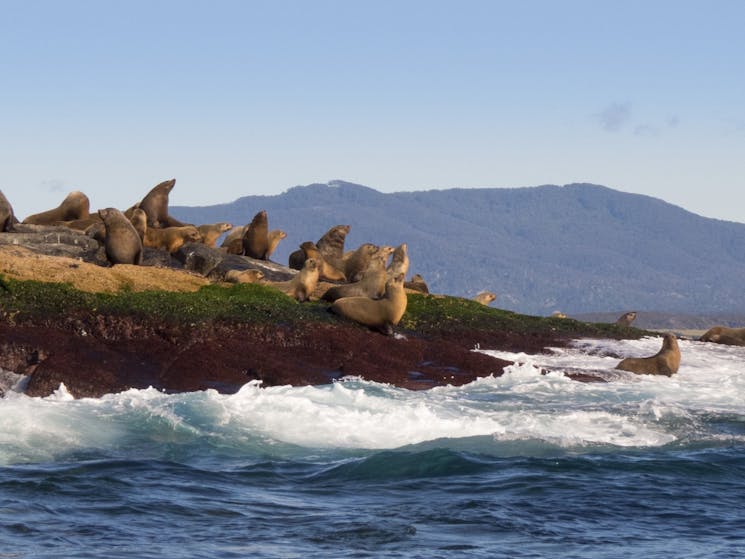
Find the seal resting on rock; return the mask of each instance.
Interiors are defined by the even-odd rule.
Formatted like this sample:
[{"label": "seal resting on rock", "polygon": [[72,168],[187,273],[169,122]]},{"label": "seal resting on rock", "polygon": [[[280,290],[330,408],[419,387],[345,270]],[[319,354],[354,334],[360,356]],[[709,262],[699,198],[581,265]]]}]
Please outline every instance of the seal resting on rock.
[{"label": "seal resting on rock", "polygon": [[415,274],[411,279],[404,284],[405,288],[425,294],[429,294],[428,286],[426,282],[423,277],[419,274]]},{"label": "seal resting on rock", "polygon": [[399,323],[406,310],[407,304],[407,297],[404,287],[404,275],[400,274],[387,280],[384,298],[374,300],[367,297],[349,297],[338,299],[331,305],[330,310],[334,313],[359,323],[388,335],[393,334],[393,327]]},{"label": "seal resting on rock", "polygon": [[633,312],[628,312],[619,317],[616,322],[616,325],[620,326],[629,327],[635,319],[638,313],[631,311]]},{"label": "seal resting on rock", "polygon": [[339,270],[326,261],[314,243],[310,241],[307,241],[299,245],[304,254],[306,259],[315,259],[318,265],[320,278],[321,279],[332,281],[345,281],[346,277],[343,272]]},{"label": "seal resting on rock", "polygon": [[220,222],[219,223],[198,225],[197,228],[202,238],[202,242],[207,246],[211,247],[215,247],[217,239],[224,233],[231,230],[233,227],[230,223]]},{"label": "seal resting on rock", "polygon": [[488,291],[484,291],[480,293],[473,297],[473,300],[487,306],[496,299],[496,295],[493,293]]},{"label": "seal resting on rock", "polygon": [[354,282],[360,280],[364,272],[368,267],[373,255],[377,253],[379,249],[376,245],[369,243],[364,243],[346,257],[344,261],[344,274],[349,282]]},{"label": "seal resting on rock", "polygon": [[656,355],[644,358],[627,358],[622,360],[615,368],[639,374],[662,375],[671,376],[677,372],[680,364],[681,356],[679,347],[675,335],[669,333],[664,335],[663,340],[662,348]]},{"label": "seal resting on rock", "polygon": [[6,232],[11,231],[12,227],[15,223],[15,219],[12,206],[2,192],[0,190],[0,232]]},{"label": "seal resting on rock", "polygon": [[151,189],[148,193],[136,207],[143,209],[147,215],[147,221],[148,227],[162,228],[167,227],[179,227],[185,224],[168,215],[169,194],[175,185],[176,180],[175,178],[160,183]]},{"label": "seal resting on rock", "polygon": [[104,243],[107,259],[113,264],[141,264],[143,255],[143,244],[137,231],[130,221],[122,212],[114,208],[105,208],[97,211],[103,221],[106,233]]},{"label": "seal resting on rock", "polygon": [[170,253],[174,253],[184,244],[190,242],[201,242],[201,236],[197,228],[191,225],[176,227],[156,228],[148,227],[145,232],[143,245],[150,248],[164,249]]},{"label": "seal resting on rock", "polygon": [[[336,225],[327,231],[319,240],[315,245],[327,261],[339,270],[343,269],[344,246],[346,235],[349,233],[350,225]],[[289,255],[288,262],[288,266],[293,269],[301,269],[304,262],[307,257],[302,250],[296,250]]]},{"label": "seal resting on rock", "polygon": [[721,326],[716,326],[711,328],[700,337],[700,341],[718,343],[728,345],[741,346],[745,346],[745,328],[732,328]]},{"label": "seal resting on rock", "polygon": [[256,283],[263,279],[264,275],[260,270],[255,269],[239,270],[234,269],[228,271],[225,275],[224,280],[225,282],[236,283]]},{"label": "seal resting on rock", "polygon": [[90,202],[87,196],[83,193],[79,191],[74,191],[69,193],[57,208],[52,209],[26,217],[23,221],[24,224],[43,225],[51,225],[56,222],[86,219],[89,217]]}]

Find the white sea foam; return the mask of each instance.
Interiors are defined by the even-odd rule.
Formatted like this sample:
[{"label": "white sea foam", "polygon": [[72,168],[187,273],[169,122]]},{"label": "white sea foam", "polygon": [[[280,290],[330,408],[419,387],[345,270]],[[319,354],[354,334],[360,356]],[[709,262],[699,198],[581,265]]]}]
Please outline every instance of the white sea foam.
[{"label": "white sea foam", "polygon": [[[682,361],[679,373],[671,378],[635,375],[613,370],[620,357],[649,355],[659,350],[660,338],[636,340],[579,340],[571,346],[536,356],[490,351],[484,352],[514,362],[501,377],[486,377],[462,387],[441,387],[418,393],[358,379],[321,386],[295,387],[264,387],[253,381],[231,396],[211,391],[170,395],[154,390],[133,390],[96,399],[73,399],[63,386],[48,398],[31,398],[13,391],[0,401],[0,463],[54,461],[69,453],[92,451],[116,454],[159,457],[175,452],[204,452],[206,448],[235,454],[280,452],[280,448],[306,449],[307,453],[332,449],[393,449],[436,440],[445,445],[487,435],[496,445],[540,441],[552,447],[571,450],[652,447],[698,439],[743,441],[737,430],[723,434],[705,426],[708,416],[729,416],[742,423],[745,412],[745,349],[681,340]],[[613,380],[605,383],[581,383],[570,379],[564,372],[591,372]]]}]

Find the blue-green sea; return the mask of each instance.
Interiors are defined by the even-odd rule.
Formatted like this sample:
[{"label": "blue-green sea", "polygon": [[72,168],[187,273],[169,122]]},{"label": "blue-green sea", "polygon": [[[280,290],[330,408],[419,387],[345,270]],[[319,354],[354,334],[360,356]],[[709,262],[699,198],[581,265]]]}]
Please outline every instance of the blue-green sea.
[{"label": "blue-green sea", "polygon": [[[569,347],[536,356],[498,352],[493,354],[516,362],[500,377],[487,377],[465,386],[413,392],[352,377],[329,385],[306,387],[265,387],[253,382],[232,396],[207,391],[169,395],[149,388],[93,399],[73,399],[63,386],[48,398],[29,398],[22,393],[22,380],[0,400],[0,558],[231,558],[236,557],[565,558],[740,558],[745,550],[745,349],[681,340],[682,364],[672,378],[643,376],[613,370],[620,357],[650,355],[660,349],[659,337],[634,341],[578,340]],[[590,372],[607,382],[581,383],[569,379],[564,372]]]}]

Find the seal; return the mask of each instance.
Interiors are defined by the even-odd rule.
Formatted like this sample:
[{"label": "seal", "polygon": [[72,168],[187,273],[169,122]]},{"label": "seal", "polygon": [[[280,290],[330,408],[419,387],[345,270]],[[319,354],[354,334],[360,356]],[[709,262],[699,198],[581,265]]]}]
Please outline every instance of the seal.
[{"label": "seal", "polygon": [[144,246],[149,248],[164,249],[170,253],[174,253],[184,244],[188,242],[201,242],[201,236],[197,228],[191,224],[186,226],[158,228],[147,227],[145,233],[143,242]]},{"label": "seal", "polygon": [[377,299],[384,295],[385,291],[386,282],[388,278],[385,266],[385,258],[382,253],[378,256],[374,257],[370,265],[359,281],[342,285],[332,286],[322,295],[321,299],[332,302],[345,297],[355,297],[359,296],[373,299]]},{"label": "seal", "polygon": [[90,203],[88,197],[83,193],[79,191],[74,191],[69,193],[58,207],[26,217],[23,221],[24,224],[45,225],[53,225],[55,222],[85,219],[89,218]]},{"label": "seal", "polygon": [[496,295],[488,291],[484,291],[473,297],[473,300],[487,306],[496,299]]},{"label": "seal", "polygon": [[312,258],[316,260],[319,268],[320,279],[323,279],[331,281],[346,281],[346,277],[344,273],[325,261],[325,260],[314,243],[310,241],[307,241],[299,245],[304,254],[306,260]]},{"label": "seal", "polygon": [[318,241],[316,245],[326,261],[333,265],[336,269],[343,269],[342,263],[344,252],[345,239],[350,230],[351,225],[336,225],[328,230]]},{"label": "seal", "polygon": [[721,326],[716,326],[711,328],[699,338],[700,341],[718,343],[728,345],[741,346],[745,346],[745,328],[732,328]]},{"label": "seal", "polygon": [[414,291],[420,292],[425,294],[429,294],[428,286],[426,282],[420,274],[415,274],[411,279],[404,284],[405,288]]},{"label": "seal", "polygon": [[11,231],[13,226],[15,223],[15,218],[12,206],[0,189],[0,232],[7,232]]},{"label": "seal", "polygon": [[217,239],[224,233],[231,230],[233,227],[230,223],[222,222],[199,225],[197,228],[202,238],[202,242],[207,246],[215,248]]},{"label": "seal", "polygon": [[334,313],[388,335],[393,334],[393,327],[397,325],[405,313],[407,305],[407,297],[404,287],[404,275],[400,274],[387,280],[384,298],[376,300],[365,297],[349,297],[338,299],[331,305],[330,310]]},{"label": "seal", "polygon": [[147,215],[147,221],[148,227],[162,228],[167,227],[175,227],[184,226],[185,224],[170,216],[168,212],[169,194],[175,185],[176,179],[174,178],[160,183],[151,189],[136,207],[143,209]]},{"label": "seal", "polygon": [[662,375],[671,376],[677,372],[680,364],[681,356],[676,337],[670,333],[666,333],[663,338],[663,342],[661,350],[653,356],[644,358],[627,358],[622,360],[615,368],[618,369],[635,373],[640,374]]},{"label": "seal", "polygon": [[402,243],[394,249],[391,259],[391,262],[387,269],[389,278],[402,273],[405,275],[408,273],[409,263],[408,251],[406,243]]},{"label": "seal", "polygon": [[354,282],[359,281],[367,268],[374,254],[379,250],[376,245],[369,243],[365,243],[361,245],[344,260],[344,274],[349,282]]},{"label": "seal", "polygon": [[264,275],[260,270],[255,269],[239,270],[234,269],[229,271],[225,274],[224,281],[232,283],[256,283],[263,279]]},{"label": "seal", "polygon": [[279,243],[282,239],[286,238],[287,234],[284,231],[276,229],[278,230],[273,230],[268,233],[268,245],[265,259],[269,260],[271,256],[276,249]]},{"label": "seal", "polygon": [[106,233],[104,244],[107,259],[113,264],[141,264],[143,256],[143,244],[135,228],[122,212],[114,208],[106,208],[97,211],[103,221]]},{"label": "seal", "polygon": [[551,316],[553,318],[565,319],[569,317],[564,313],[558,310],[552,313]]},{"label": "seal", "polygon": [[147,218],[146,214],[143,210],[139,208],[135,208],[129,218],[135,229],[142,240],[144,241],[146,235],[147,227]]},{"label": "seal", "polygon": [[243,254],[252,258],[262,260],[266,260],[266,254],[269,245],[268,236],[268,219],[266,210],[261,210],[256,214],[251,222],[246,228],[242,238],[243,250]]},{"label": "seal", "polygon": [[[343,270],[344,246],[346,236],[351,228],[350,225],[336,225],[327,231],[319,240],[316,244],[316,246],[323,256],[325,260],[339,270]],[[301,269],[306,257],[305,253],[301,250],[296,250],[289,255],[288,266],[293,269]]]},{"label": "seal", "polygon": [[221,248],[226,248],[226,249],[237,241],[241,244],[240,250],[242,251],[242,238],[245,231],[246,226],[238,226],[232,228],[221,244]]},{"label": "seal", "polygon": [[620,316],[616,321],[616,325],[626,327],[630,327],[632,323],[635,319],[638,313],[632,311],[631,312],[627,312]]},{"label": "seal", "polygon": [[315,258],[308,258],[305,262],[301,271],[297,273],[295,277],[289,282],[290,291],[290,295],[298,301],[301,302],[307,301],[315,290],[318,284],[320,268],[319,263]]}]

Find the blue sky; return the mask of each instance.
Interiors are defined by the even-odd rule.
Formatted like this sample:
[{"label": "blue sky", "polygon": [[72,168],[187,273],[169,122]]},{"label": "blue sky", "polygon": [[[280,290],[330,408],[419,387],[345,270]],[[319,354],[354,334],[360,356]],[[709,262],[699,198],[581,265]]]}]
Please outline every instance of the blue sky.
[{"label": "blue sky", "polygon": [[0,187],[20,217],[58,205],[67,192],[78,188],[89,195],[93,207],[129,207],[159,181],[176,177],[171,205],[201,205],[229,202],[245,194],[278,194],[291,186],[340,179],[364,184],[385,192],[457,187],[513,187],[590,181],[624,191],[655,196],[705,216],[745,222],[745,1],[631,1],[336,1],[66,1],[0,0]]}]

